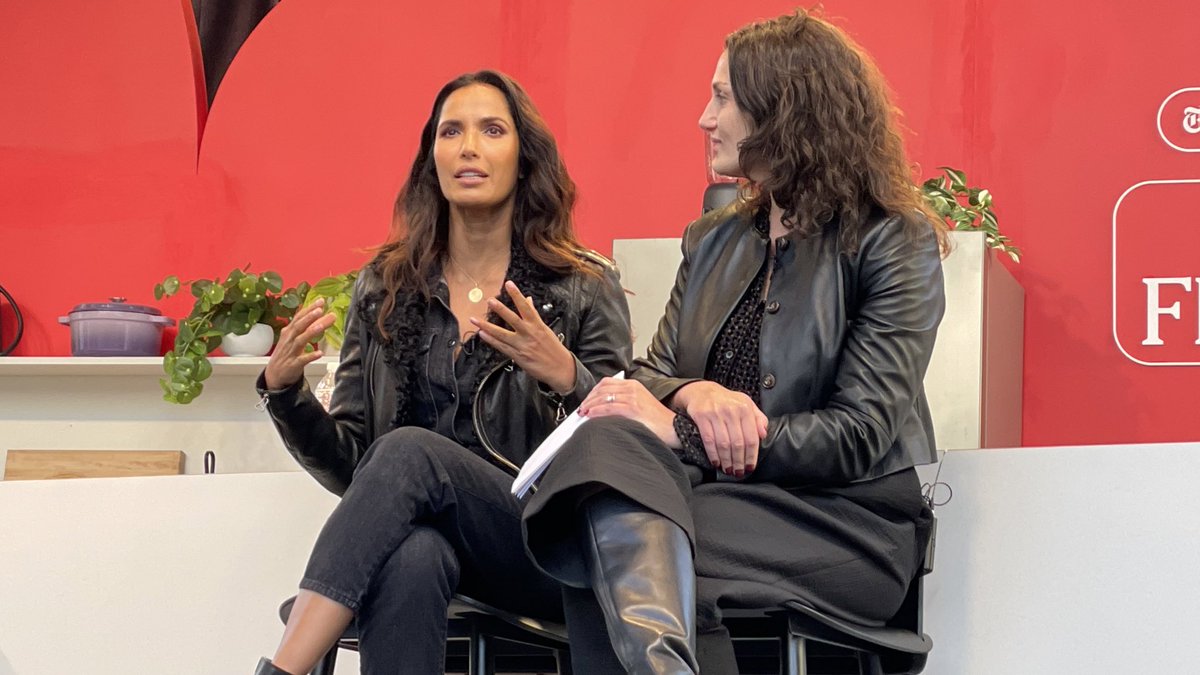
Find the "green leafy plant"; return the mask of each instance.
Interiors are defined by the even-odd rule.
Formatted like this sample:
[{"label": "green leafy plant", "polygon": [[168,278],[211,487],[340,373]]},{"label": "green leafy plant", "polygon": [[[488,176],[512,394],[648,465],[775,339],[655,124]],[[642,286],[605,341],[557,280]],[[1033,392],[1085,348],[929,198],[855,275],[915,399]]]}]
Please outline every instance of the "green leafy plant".
[{"label": "green leafy plant", "polygon": [[155,299],[171,297],[187,286],[196,299],[190,314],[181,320],[173,349],[164,356],[163,369],[167,377],[160,380],[166,402],[188,404],[203,391],[203,383],[212,373],[212,365],[207,356],[220,347],[222,334],[246,335],[257,322],[271,325],[278,340],[279,331],[294,314],[309,291],[308,283],[284,290],[282,278],[275,272],[251,273],[248,266],[243,269],[234,269],[223,279],[201,279],[183,282],[173,274],[154,286]]},{"label": "green leafy plant", "polygon": [[303,304],[307,307],[319,298],[324,298],[326,310],[334,314],[336,318],[333,324],[325,333],[325,340],[330,350],[334,352],[339,351],[343,342],[346,316],[350,306],[353,287],[359,273],[355,270],[347,273],[325,277],[314,284],[309,290]]},{"label": "green leafy plant", "polygon": [[1009,255],[1016,262],[1020,262],[1021,250],[999,231],[991,193],[986,189],[969,186],[965,172],[951,167],[938,167],[943,174],[926,180],[921,186],[922,193],[933,210],[943,218],[952,229],[963,231],[984,231],[987,245]]}]

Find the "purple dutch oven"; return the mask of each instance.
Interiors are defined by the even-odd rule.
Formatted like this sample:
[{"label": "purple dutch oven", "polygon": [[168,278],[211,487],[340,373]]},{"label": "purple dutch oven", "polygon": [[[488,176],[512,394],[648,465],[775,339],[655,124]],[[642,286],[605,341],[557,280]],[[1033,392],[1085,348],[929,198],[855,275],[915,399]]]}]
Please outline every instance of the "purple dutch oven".
[{"label": "purple dutch oven", "polygon": [[126,304],[124,298],[112,297],[108,303],[84,303],[73,308],[66,317],[59,317],[59,322],[71,327],[71,348],[73,356],[158,356],[160,351],[163,328],[176,322],[172,319],[163,317],[157,308],[142,305]]}]

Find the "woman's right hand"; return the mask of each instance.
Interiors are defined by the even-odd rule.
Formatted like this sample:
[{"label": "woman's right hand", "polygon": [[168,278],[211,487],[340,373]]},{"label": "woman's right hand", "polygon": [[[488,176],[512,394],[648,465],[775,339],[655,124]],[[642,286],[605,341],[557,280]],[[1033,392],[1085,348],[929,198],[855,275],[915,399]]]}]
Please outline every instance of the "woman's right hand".
[{"label": "woman's right hand", "polygon": [[333,313],[324,313],[324,299],[317,299],[313,304],[297,312],[289,323],[281,330],[280,338],[271,355],[264,373],[265,384],[269,390],[278,390],[287,388],[298,382],[303,376],[305,366],[324,355],[318,348],[306,353],[305,348],[310,344],[319,342],[328,328],[333,324],[336,318]]},{"label": "woman's right hand", "polygon": [[756,466],[760,443],[767,433],[767,417],[746,394],[730,390],[714,382],[703,380],[685,385],[676,392],[672,400],[674,407],[683,409],[696,425],[710,460],[723,472],[739,477],[753,471]]}]

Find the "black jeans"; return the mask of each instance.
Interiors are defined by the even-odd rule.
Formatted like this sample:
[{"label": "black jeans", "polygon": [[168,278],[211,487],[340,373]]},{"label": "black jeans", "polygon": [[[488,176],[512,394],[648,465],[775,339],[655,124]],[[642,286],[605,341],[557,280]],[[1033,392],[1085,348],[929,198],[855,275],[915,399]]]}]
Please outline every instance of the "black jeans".
[{"label": "black jeans", "polygon": [[320,533],[300,587],[330,598],[354,610],[360,631],[362,671],[366,674],[443,672],[448,603],[456,591],[509,611],[541,619],[562,620],[560,584],[538,571],[526,555],[520,525],[521,504],[509,493],[512,477],[469,450],[430,430],[407,426],[388,433],[374,443],[357,468],[352,483]]}]

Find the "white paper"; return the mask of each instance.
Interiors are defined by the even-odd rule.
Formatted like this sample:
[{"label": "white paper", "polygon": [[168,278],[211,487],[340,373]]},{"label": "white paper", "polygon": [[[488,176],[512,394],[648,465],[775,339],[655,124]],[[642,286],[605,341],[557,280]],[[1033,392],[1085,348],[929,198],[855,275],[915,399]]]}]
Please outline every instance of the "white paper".
[{"label": "white paper", "polygon": [[[511,488],[511,493],[521,499],[547,468],[562,446],[588,418],[581,416],[577,408],[562,421],[528,458],[521,468]],[[612,376],[615,379],[624,379],[624,370]]]}]

